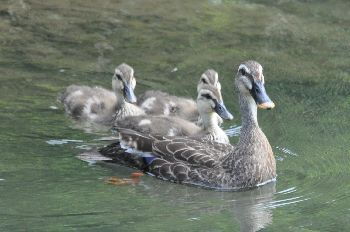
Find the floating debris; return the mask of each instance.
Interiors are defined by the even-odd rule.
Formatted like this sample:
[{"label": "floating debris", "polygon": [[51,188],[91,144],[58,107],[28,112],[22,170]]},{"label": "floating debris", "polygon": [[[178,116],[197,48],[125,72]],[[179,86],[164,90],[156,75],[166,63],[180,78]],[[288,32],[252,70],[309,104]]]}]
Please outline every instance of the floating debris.
[{"label": "floating debris", "polygon": [[57,110],[59,108],[56,106],[49,106],[50,109]]},{"label": "floating debris", "polygon": [[118,186],[123,185],[127,185],[138,184],[140,181],[140,177],[144,175],[143,173],[139,172],[135,172],[131,174],[130,178],[119,178],[114,176],[109,178],[105,180],[105,183],[113,185],[117,185]]},{"label": "floating debris", "polygon": [[175,68],[170,71],[173,72],[177,72],[178,70],[178,68],[176,66]]}]

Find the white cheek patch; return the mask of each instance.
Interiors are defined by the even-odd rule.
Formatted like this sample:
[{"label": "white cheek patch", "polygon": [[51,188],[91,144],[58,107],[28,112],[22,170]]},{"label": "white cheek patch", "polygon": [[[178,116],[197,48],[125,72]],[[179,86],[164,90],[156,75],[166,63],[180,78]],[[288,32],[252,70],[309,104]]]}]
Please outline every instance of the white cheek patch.
[{"label": "white cheek patch", "polygon": [[213,109],[215,108],[215,104],[211,99],[210,104]]},{"label": "white cheek patch", "polygon": [[198,96],[200,97],[200,95],[208,94],[214,99],[215,99],[217,98],[213,96],[213,92],[209,90],[203,89],[202,89],[199,94]]},{"label": "white cheek patch", "polygon": [[131,84],[130,84],[133,90],[134,88],[135,90],[136,85],[136,81],[133,77],[131,80]]},{"label": "white cheek patch", "polygon": [[118,69],[120,68],[116,68],[115,71],[115,75],[121,75],[119,76],[123,77],[123,73]]},{"label": "white cheek patch", "polygon": [[221,83],[219,82],[217,82],[216,87],[217,87],[220,92],[221,90]]},{"label": "white cheek patch", "polygon": [[218,74],[219,73],[215,72],[215,83],[218,83]]},{"label": "white cheek patch", "polygon": [[261,65],[259,65],[258,68],[259,74],[262,75],[263,71],[263,69]]},{"label": "white cheek patch", "polygon": [[241,64],[238,69],[238,71],[242,69],[246,70],[244,71],[246,72],[250,74],[251,74],[250,70],[249,69],[246,65],[242,64]]}]

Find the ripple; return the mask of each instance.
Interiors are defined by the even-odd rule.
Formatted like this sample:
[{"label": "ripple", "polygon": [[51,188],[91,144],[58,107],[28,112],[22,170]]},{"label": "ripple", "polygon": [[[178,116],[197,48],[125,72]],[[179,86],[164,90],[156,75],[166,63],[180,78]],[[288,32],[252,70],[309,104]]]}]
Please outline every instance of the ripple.
[{"label": "ripple", "polygon": [[309,198],[302,198],[305,196],[296,196],[298,197],[293,197],[285,199],[273,201],[267,204],[266,207],[274,209],[277,208],[285,206],[302,202],[311,199]]},{"label": "ripple", "polygon": [[120,137],[112,136],[105,136],[107,137],[103,137],[96,139],[93,140],[97,141],[112,141],[120,139],[118,138]]},{"label": "ripple", "polygon": [[226,134],[230,137],[238,137],[240,135],[240,131],[242,126],[232,125],[234,126],[232,126],[228,129],[224,130]]},{"label": "ripple", "polygon": [[286,158],[289,157],[293,157],[291,156],[295,157],[299,155],[298,154],[289,149],[285,147],[279,146],[274,147],[279,151],[281,151],[274,155],[277,155],[275,156],[278,161],[282,161]]},{"label": "ripple", "polygon": [[292,187],[278,192],[276,193],[278,194],[286,194],[296,192],[296,187]]},{"label": "ripple", "polygon": [[284,154],[294,156],[298,156],[297,153],[294,152],[287,148],[283,147],[276,146],[276,150],[277,149],[283,152]]},{"label": "ripple", "polygon": [[199,221],[200,219],[201,218],[193,217],[191,218],[186,219],[189,221]]},{"label": "ripple", "polygon": [[70,143],[82,143],[83,141],[84,140],[79,140],[63,139],[57,140],[53,139],[55,140],[49,140],[45,142],[51,145],[60,145]]},{"label": "ripple", "polygon": [[83,150],[91,150],[93,147],[87,144],[82,144],[84,145],[79,145],[74,148],[77,148]]},{"label": "ripple", "polygon": [[48,107],[51,109],[54,110],[60,109],[56,106],[52,106],[54,105]]}]

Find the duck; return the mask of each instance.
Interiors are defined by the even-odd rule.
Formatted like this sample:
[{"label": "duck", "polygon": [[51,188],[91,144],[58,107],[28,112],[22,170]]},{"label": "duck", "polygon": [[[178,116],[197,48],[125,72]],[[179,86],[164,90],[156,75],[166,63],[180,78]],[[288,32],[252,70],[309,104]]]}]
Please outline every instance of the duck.
[{"label": "duck", "polygon": [[66,113],[76,120],[111,126],[114,121],[130,115],[143,115],[146,113],[142,109],[135,104],[137,99],[134,93],[134,90],[136,86],[136,79],[134,76],[134,69],[126,63],[123,63],[116,67],[112,80],[112,91],[103,88],[98,86],[92,87],[86,86],[72,85],[68,86],[64,92],[60,95],[58,99],[64,106]]},{"label": "duck", "polygon": [[115,162],[138,169],[155,177],[172,182],[220,190],[237,190],[253,188],[276,180],[276,163],[271,146],[267,138],[259,126],[257,118],[257,109],[273,109],[275,105],[267,94],[265,84],[262,65],[256,61],[248,60],[240,64],[234,82],[239,94],[239,102],[242,124],[241,133],[238,143],[234,146],[227,144],[218,147],[216,142],[199,141],[188,137],[166,137],[154,136],[127,129],[120,129],[119,133],[121,138],[120,147],[129,149],[124,152],[116,147],[103,148],[99,149],[100,154]]},{"label": "duck", "polygon": [[[202,122],[198,112],[197,105],[196,101],[190,98],[181,97],[175,96],[165,92],[157,90],[149,90],[144,93],[138,97],[138,106],[144,110],[146,114],[151,115],[156,115],[173,116],[181,118],[192,122],[196,122],[200,126]],[[221,91],[221,85],[219,81],[218,73],[213,69],[207,69],[201,76],[199,81],[197,85],[197,93],[205,86],[209,85],[213,86],[217,88]],[[217,117],[220,126],[222,122],[221,117]]]},{"label": "duck", "polygon": [[206,85],[199,90],[196,104],[202,121],[201,126],[199,126],[192,122],[186,120],[182,118],[173,116],[155,115],[131,116],[115,121],[114,130],[118,130],[118,128],[126,128],[143,133],[148,134],[166,136],[187,136],[196,137],[200,139],[204,139],[211,140],[223,143],[229,143],[228,137],[221,127],[219,126],[218,115],[223,119],[228,120],[232,120],[233,118],[232,114],[228,111],[223,101],[220,89],[211,85]]}]

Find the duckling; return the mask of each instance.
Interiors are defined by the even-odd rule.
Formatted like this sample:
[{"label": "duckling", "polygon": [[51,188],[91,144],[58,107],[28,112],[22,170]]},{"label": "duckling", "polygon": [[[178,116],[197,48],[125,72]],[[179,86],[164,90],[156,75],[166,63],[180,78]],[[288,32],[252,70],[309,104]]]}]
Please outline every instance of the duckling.
[{"label": "duckling", "polygon": [[[267,94],[264,85],[265,83],[262,66],[256,61],[248,60],[239,65],[235,80],[235,85],[239,93],[239,102],[242,119],[242,127],[240,137],[238,144],[234,147],[227,144],[219,149],[214,142],[200,141],[185,137],[158,137],[140,133],[129,129],[120,129],[119,132],[123,143],[127,144],[134,143],[138,151],[129,150],[128,152],[120,153],[113,152],[108,153],[111,149],[101,149],[100,153],[116,162],[142,170],[164,180],[222,190],[236,190],[244,188],[252,188],[275,180],[276,176],[276,164],[272,149],[268,140],[258,124],[257,115],[257,108],[264,109],[271,109],[276,107]],[[146,153],[142,153],[144,148],[151,149]]]},{"label": "duckling", "polygon": [[178,117],[149,115],[145,116],[133,116],[124,118],[116,121],[115,128],[128,128],[142,133],[149,134],[167,136],[191,136],[203,139],[214,140],[223,143],[229,143],[228,137],[218,124],[217,114],[224,119],[230,120],[234,118],[226,108],[222,99],[220,90],[210,84],[202,87],[199,91],[197,99],[197,105],[199,113],[202,119],[202,123],[201,127],[192,122],[186,120]]},{"label": "duckling", "polygon": [[135,103],[137,99],[134,93],[134,91],[136,84],[136,80],[134,76],[134,71],[132,67],[122,62],[115,70],[112,80],[112,91],[107,90],[98,86],[94,87],[72,85],[68,87],[64,93],[62,93],[59,99],[64,105],[66,112],[75,119],[110,126],[114,120],[120,119],[127,116],[134,115],[143,115],[144,111],[140,108],[132,103]]},{"label": "duckling", "polygon": [[[145,93],[138,97],[138,105],[147,113],[145,114],[154,115],[175,116],[193,122],[197,122],[200,126],[201,120],[199,117],[199,113],[197,109],[197,105],[195,101],[189,98],[179,97],[160,91],[149,90],[145,92]],[[197,86],[197,93],[205,86],[210,85],[214,86],[221,91],[221,85],[218,79],[218,73],[212,69],[208,69],[202,74]],[[217,116],[219,124],[223,123],[222,122],[221,118]]]}]

